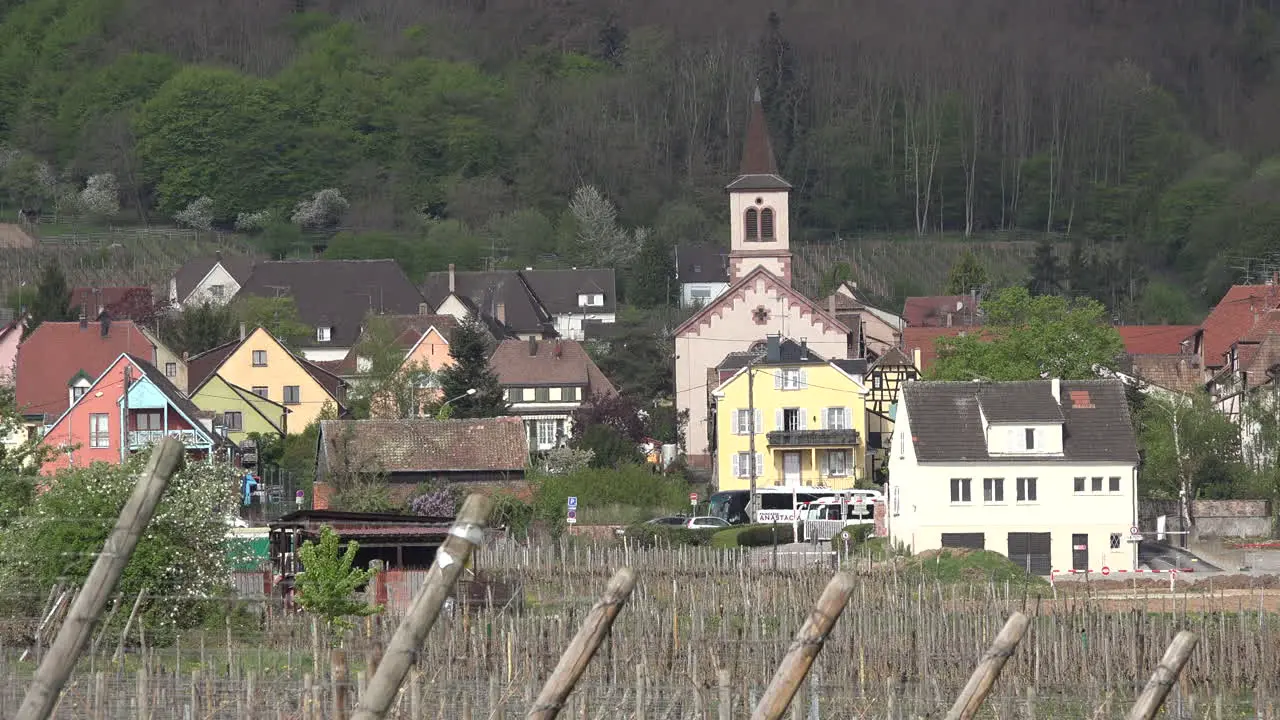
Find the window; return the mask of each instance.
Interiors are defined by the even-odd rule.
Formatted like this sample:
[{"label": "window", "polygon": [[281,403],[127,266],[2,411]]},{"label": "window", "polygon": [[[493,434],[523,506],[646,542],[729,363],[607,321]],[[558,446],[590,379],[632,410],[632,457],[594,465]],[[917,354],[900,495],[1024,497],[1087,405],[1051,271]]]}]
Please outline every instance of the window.
[{"label": "window", "polygon": [[236,431],[241,430],[243,426],[242,421],[242,412],[226,412],[224,416],[224,424],[228,430]]},{"label": "window", "polygon": [[[752,454],[748,452],[738,452],[733,457],[733,472],[736,477],[750,477],[752,469],[750,459]],[[760,478],[763,467],[763,453],[755,453],[755,476]],[[789,496],[786,501],[790,502]]]},{"label": "window", "polygon": [[[735,434],[745,435],[753,432],[751,425],[751,411],[744,409],[735,410]],[[754,413],[755,415],[754,432],[759,433],[762,429],[762,414],[761,410],[757,408]]]},{"label": "window", "polygon": [[546,387],[535,388],[534,398],[536,402],[549,402],[550,398],[550,388]]},{"label": "window", "polygon": [[177,376],[177,366],[176,362],[166,362],[164,369],[165,376],[168,378],[173,378]]},{"label": "window", "polygon": [[759,240],[758,211],[754,208],[748,208],[745,212],[745,240],[750,241]]},{"label": "window", "polygon": [[1085,492],[1085,488],[1086,478],[1082,477],[1074,477],[1074,493],[1081,493]]},{"label": "window", "polygon": [[522,389],[516,388],[506,388],[504,391],[504,399],[508,402],[517,402],[521,401],[523,396]]},{"label": "window", "polygon": [[263,398],[268,398],[269,394],[268,387],[264,386],[255,386],[250,389],[254,394],[259,396]]},{"label": "window", "polygon": [[951,503],[967,503],[971,502],[971,478],[952,478],[950,482],[951,486]]},{"label": "window", "polygon": [[1091,491],[1095,493],[1101,493],[1103,489],[1103,477],[1091,477]]},{"label": "window", "polygon": [[1121,545],[1121,533],[1110,533],[1110,549],[1116,550],[1120,549]]},{"label": "window", "polygon": [[300,386],[285,386],[283,390],[283,403],[287,405],[300,403]]},{"label": "window", "polygon": [[850,452],[846,450],[833,450],[827,452],[827,457],[828,475],[839,477],[843,477],[849,475],[850,456]]},{"label": "window", "polygon": [[79,385],[71,387],[71,397],[73,403],[77,401],[84,396],[88,389],[88,386],[80,386]]},{"label": "window", "polygon": [[783,409],[782,414],[782,425],[781,430],[790,431],[797,431],[802,429],[802,419],[801,410],[792,408],[790,409]]},{"label": "window", "polygon": [[848,408],[827,408],[826,413],[826,428],[836,430],[848,430],[850,423]]},{"label": "window", "polygon": [[110,447],[109,423],[108,414],[90,414],[90,444],[91,448],[106,448]]},{"label": "window", "polygon": [[1017,502],[1037,502],[1037,479],[1030,477],[1017,478]]},{"label": "window", "polygon": [[539,449],[546,449],[555,447],[563,430],[563,420],[545,419],[536,421],[536,439]]},{"label": "window", "polygon": [[775,237],[774,224],[774,214],[771,208],[763,208],[760,213],[760,229],[761,239],[766,240],[773,240]]},{"label": "window", "polygon": [[1025,449],[1030,450],[1035,449],[1035,428],[1025,428]]},{"label": "window", "polygon": [[704,304],[710,301],[711,297],[711,290],[708,288],[698,288],[690,288],[690,298],[695,303]]},{"label": "window", "polygon": [[901,502],[900,493],[900,489],[896,487],[891,487],[890,489],[892,498],[893,508],[893,516],[900,516],[900,508]]},{"label": "window", "polygon": [[224,298],[224,285],[218,284],[209,286],[208,293],[213,300],[220,301]]},{"label": "window", "polygon": [[158,431],[163,430],[163,415],[159,412],[140,412],[135,414],[134,420],[135,424],[135,429],[141,431]]},{"label": "window", "polygon": [[792,390],[802,389],[807,386],[807,380],[806,375],[802,370],[794,368],[787,368],[779,371],[775,376],[775,389]]},{"label": "window", "polygon": [[1117,476],[1109,477],[1108,484],[1108,491],[1114,493],[1120,492],[1120,488],[1121,478]]},{"label": "window", "polygon": [[882,375],[878,373],[872,377],[873,389],[883,389],[883,381],[884,379]]},{"label": "window", "polygon": [[984,478],[983,482],[984,496],[984,502],[989,503],[1004,503],[1003,482],[1003,478]]},{"label": "window", "polygon": [[267,366],[267,352],[264,350],[254,350],[252,353],[252,365],[256,367],[263,367]]},{"label": "window", "polygon": [[322,326],[316,328],[316,342],[327,342],[331,341],[331,327],[326,326]]},{"label": "window", "polygon": [[603,294],[579,294],[578,298],[579,306],[584,307],[598,307],[603,306]]}]

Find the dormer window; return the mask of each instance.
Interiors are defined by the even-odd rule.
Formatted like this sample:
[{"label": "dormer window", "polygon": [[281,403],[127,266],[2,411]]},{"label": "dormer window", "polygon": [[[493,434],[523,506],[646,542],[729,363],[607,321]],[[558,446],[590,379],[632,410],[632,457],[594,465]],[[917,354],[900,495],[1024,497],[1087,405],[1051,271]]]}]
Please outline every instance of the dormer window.
[{"label": "dormer window", "polygon": [[76,386],[71,388],[71,402],[74,403],[84,396],[88,388],[83,386]]},{"label": "dormer window", "polygon": [[603,294],[595,293],[597,294],[578,294],[578,303],[580,307],[602,307],[604,303],[604,298]]},{"label": "dormer window", "polygon": [[1035,439],[1035,428],[1025,428],[1025,449],[1029,450],[1033,450],[1036,448]]},{"label": "dormer window", "polygon": [[317,342],[331,342],[331,332],[332,328],[327,326],[319,326],[316,331],[316,338]]}]

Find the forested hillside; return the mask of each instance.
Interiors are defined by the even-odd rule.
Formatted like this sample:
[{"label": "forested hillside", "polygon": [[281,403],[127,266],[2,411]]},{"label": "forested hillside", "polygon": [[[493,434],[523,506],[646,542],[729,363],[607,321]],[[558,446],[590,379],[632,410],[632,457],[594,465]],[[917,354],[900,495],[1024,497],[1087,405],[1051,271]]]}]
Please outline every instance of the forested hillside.
[{"label": "forested hillside", "polygon": [[[57,187],[38,171],[43,161],[67,187],[81,187],[92,173],[114,172],[128,213],[166,219],[207,195],[220,222],[269,208],[286,217],[299,199],[333,186],[350,201],[342,226],[392,232],[416,272],[450,260],[472,267],[491,255],[515,264],[575,260],[567,205],[576,187],[592,183],[618,206],[623,226],[648,227],[657,247],[688,239],[725,240],[723,184],[735,168],[750,92],[760,84],[783,171],[795,185],[798,241],[950,234],[962,237],[1012,230],[1077,244],[1070,284],[1115,306],[1138,302],[1149,279],[1173,306],[1212,301],[1240,272],[1238,258],[1266,255],[1280,237],[1280,80],[1274,67],[1280,46],[1276,0],[937,0],[792,0],[788,2],[461,0],[4,0],[0,39],[0,140],[6,144],[3,181],[8,207],[51,204]],[[361,252],[355,239],[342,252]]]}]

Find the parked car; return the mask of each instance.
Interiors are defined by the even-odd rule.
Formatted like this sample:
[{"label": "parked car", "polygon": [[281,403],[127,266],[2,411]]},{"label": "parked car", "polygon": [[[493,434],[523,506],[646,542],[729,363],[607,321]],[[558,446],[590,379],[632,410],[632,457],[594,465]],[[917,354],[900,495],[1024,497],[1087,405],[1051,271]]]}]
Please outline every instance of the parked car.
[{"label": "parked car", "polygon": [[645,522],[645,524],[677,527],[686,526],[690,518],[683,516],[668,516],[653,519]]},{"label": "parked car", "polygon": [[713,516],[696,516],[688,519],[685,525],[686,529],[715,529],[726,528],[731,526],[729,522],[722,518]]}]

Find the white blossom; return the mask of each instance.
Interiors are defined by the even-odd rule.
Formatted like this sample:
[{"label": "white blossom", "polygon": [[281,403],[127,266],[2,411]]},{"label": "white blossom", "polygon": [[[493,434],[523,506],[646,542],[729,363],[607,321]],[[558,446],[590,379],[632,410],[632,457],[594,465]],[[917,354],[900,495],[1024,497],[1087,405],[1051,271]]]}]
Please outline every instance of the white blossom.
[{"label": "white blossom", "polygon": [[175,214],[174,219],[179,225],[198,230],[211,230],[213,219],[213,200],[207,196],[202,196],[191,202],[184,210]]},{"label": "white blossom", "polygon": [[117,214],[120,208],[119,199],[119,187],[116,177],[111,173],[101,173],[89,177],[85,187],[78,195],[78,205],[82,211],[101,217],[111,217]]},{"label": "white blossom", "polygon": [[242,212],[238,214],[235,223],[235,230],[242,232],[254,232],[263,230],[273,221],[274,215],[271,210],[261,210],[256,212]]},{"label": "white blossom", "polygon": [[616,208],[608,198],[594,186],[588,185],[577,188],[568,206],[578,225],[579,254],[584,262],[595,267],[616,267],[625,265],[635,258],[648,231],[643,229],[630,232],[618,226]]},{"label": "white blossom", "polygon": [[298,203],[290,220],[295,224],[305,228],[317,228],[329,226],[335,224],[349,207],[349,203],[337,188],[328,188],[316,192],[310,200],[303,200]]}]

